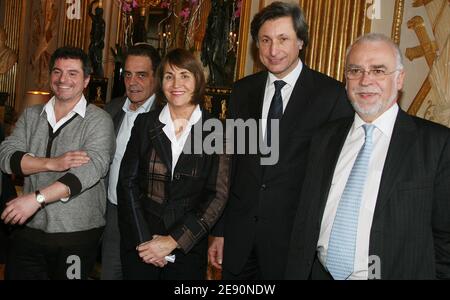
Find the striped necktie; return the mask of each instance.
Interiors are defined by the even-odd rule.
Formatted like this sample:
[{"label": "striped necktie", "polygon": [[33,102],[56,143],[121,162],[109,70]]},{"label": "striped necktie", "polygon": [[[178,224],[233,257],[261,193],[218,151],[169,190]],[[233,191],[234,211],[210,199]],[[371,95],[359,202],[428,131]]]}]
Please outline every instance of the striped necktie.
[{"label": "striped necktie", "polygon": [[365,124],[363,127],[365,131],[365,141],[358,154],[349,176],[340,201],[337,210],[330,236],[326,261],[326,267],[335,280],[345,280],[353,273],[356,244],[356,240],[358,225],[358,220],[362,196],[367,177],[370,158],[373,146],[372,143],[372,136],[374,125]]}]

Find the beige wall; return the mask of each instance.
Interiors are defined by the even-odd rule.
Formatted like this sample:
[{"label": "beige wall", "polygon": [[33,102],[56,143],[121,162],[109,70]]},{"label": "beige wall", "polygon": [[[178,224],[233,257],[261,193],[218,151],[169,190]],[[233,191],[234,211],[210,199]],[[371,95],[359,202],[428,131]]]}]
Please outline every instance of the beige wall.
[{"label": "beige wall", "polygon": [[[405,85],[403,89],[403,96],[400,102],[400,106],[405,110],[407,110],[414,99],[427,76],[430,70],[426,62],[424,56],[413,61],[408,60],[405,56],[404,60],[406,76],[405,81]],[[413,0],[406,0],[404,10],[403,21],[401,29],[400,49],[404,55],[407,48],[418,46],[419,42],[413,30],[409,29],[407,26],[407,21],[417,15],[422,16],[425,21],[425,24],[430,37],[433,37],[430,23],[424,7],[422,6],[416,8],[412,6]],[[391,36],[392,27],[395,5],[395,1],[391,0],[381,0],[381,19],[374,19],[372,22],[371,32],[379,32]]]}]

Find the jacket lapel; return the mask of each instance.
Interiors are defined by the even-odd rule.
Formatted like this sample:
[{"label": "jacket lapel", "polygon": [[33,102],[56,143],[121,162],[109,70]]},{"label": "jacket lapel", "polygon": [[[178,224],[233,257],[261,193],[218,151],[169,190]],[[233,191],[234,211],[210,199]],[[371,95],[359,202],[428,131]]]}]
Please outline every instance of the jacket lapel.
[{"label": "jacket lapel", "polygon": [[[258,144],[260,144],[259,137],[263,137],[265,134],[260,133],[261,129],[259,121],[262,119],[262,110],[264,99],[267,80],[268,76],[268,71],[259,74],[259,78],[255,82],[255,86],[249,86],[248,89],[247,111],[248,115],[246,116],[242,116],[242,118],[247,119],[251,119],[255,120],[257,124],[258,136]],[[260,155],[258,154],[256,155],[252,155],[251,158],[255,167],[255,171],[256,171],[262,175],[260,172],[264,170],[260,163]],[[249,139],[245,142],[248,144],[246,146],[249,150]]]},{"label": "jacket lapel", "polygon": [[[256,86],[249,87],[248,106],[249,119],[254,119],[258,121],[262,118],[262,109],[264,100],[265,90],[268,74],[267,72],[263,72],[260,77],[257,81]],[[259,128],[259,123],[258,126]]]},{"label": "jacket lapel", "polygon": [[[172,169],[172,158],[171,145],[170,141],[162,130],[165,125],[158,120],[154,120],[154,126],[151,126],[149,131],[150,139],[151,140],[156,152],[166,166],[170,173]],[[159,114],[156,115],[159,116]]]},{"label": "jacket lapel", "polygon": [[112,108],[112,112],[113,118],[112,116],[115,133],[116,137],[117,136],[122,122],[125,115],[125,113],[122,108],[126,100],[126,97],[123,97],[118,103],[113,105],[116,105]]},{"label": "jacket lapel", "polygon": [[310,99],[309,95],[310,93],[310,88],[313,84],[309,69],[306,65],[303,65],[303,68],[298,79],[297,80],[284,113],[280,122],[280,147],[283,143],[288,142],[289,135],[291,134],[293,128],[300,118],[302,114],[302,111],[305,111],[304,107],[308,106],[307,99]]},{"label": "jacket lapel", "polygon": [[120,127],[125,115],[125,112],[121,109],[114,115],[113,122],[115,133],[116,137],[118,135]]},{"label": "jacket lapel", "polygon": [[383,170],[379,190],[374,216],[374,220],[379,216],[381,211],[388,201],[395,185],[397,175],[403,164],[403,160],[407,152],[415,141],[415,137],[414,133],[416,129],[416,125],[408,115],[400,109],[396,120]]}]

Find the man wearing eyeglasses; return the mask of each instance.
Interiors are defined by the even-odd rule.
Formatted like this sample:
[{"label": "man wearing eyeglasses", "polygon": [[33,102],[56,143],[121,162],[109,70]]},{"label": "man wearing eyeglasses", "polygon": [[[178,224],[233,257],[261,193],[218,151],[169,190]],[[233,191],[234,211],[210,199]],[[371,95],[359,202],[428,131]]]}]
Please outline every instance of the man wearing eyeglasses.
[{"label": "man wearing eyeglasses", "polygon": [[450,279],[450,130],[442,126],[407,114],[400,109],[397,103],[405,76],[401,53],[397,45],[384,35],[369,34],[360,38],[349,48],[346,64],[346,87],[349,98],[356,112],[354,118],[338,120],[324,127],[313,138],[300,204],[297,213],[291,240],[286,277],[292,279]]}]

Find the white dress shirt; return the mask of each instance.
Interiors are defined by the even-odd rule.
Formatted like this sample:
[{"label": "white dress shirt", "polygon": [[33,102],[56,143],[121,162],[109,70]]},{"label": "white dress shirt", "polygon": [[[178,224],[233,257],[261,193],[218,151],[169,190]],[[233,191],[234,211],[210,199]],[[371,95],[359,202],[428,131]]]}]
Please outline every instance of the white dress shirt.
[{"label": "white dress shirt", "polygon": [[274,82],[278,80],[283,80],[286,84],[281,91],[282,95],[283,109],[283,113],[287,106],[291,96],[293,90],[302,70],[303,66],[302,62],[299,58],[297,65],[288,75],[281,79],[269,72],[266,84],[264,99],[262,110],[262,119],[261,128],[263,133],[267,132],[266,131],[267,119],[268,113],[272,99],[275,93],[275,89]]},{"label": "white dress shirt", "polygon": [[[348,279],[359,280],[368,280],[369,247],[371,227],[376,204],[383,169],[396,119],[399,109],[397,103],[392,107],[371,123],[375,126],[372,138],[373,140],[373,148],[369,164],[368,173],[362,197],[358,221],[358,226],[356,240],[354,271]],[[320,262],[326,267],[327,250],[332,227],[339,203],[347,181],[358,153],[364,143],[365,137],[365,133],[362,126],[366,123],[355,113],[355,120],[348,134],[337,163],[323,216],[317,248]]]},{"label": "white dress shirt", "polygon": [[175,167],[182,152],[186,141],[191,131],[193,125],[194,125],[201,119],[202,115],[201,110],[199,105],[197,105],[192,114],[190,118],[186,127],[183,131],[179,138],[176,137],[174,123],[172,119],[168,105],[166,105],[160,113],[159,119],[164,125],[163,130],[166,135],[171,142],[172,160],[172,167],[171,174],[173,180],[174,171]]},{"label": "white dress shirt", "polygon": [[117,205],[117,186],[121,162],[125,153],[134,123],[139,114],[149,112],[155,100],[155,96],[153,94],[147,101],[134,111],[130,109],[131,101],[127,98],[122,108],[125,114],[116,138],[116,149],[114,157],[112,163],[110,167],[109,175],[108,190],[108,198],[111,203]]},{"label": "white dress shirt", "polygon": [[82,97],[71,111],[57,122],[54,109],[56,98],[52,97],[45,105],[41,114],[45,111],[46,113],[48,122],[52,128],[54,133],[63,125],[69,120],[76,114],[77,114],[84,118],[86,113],[87,102],[83,94]]}]

